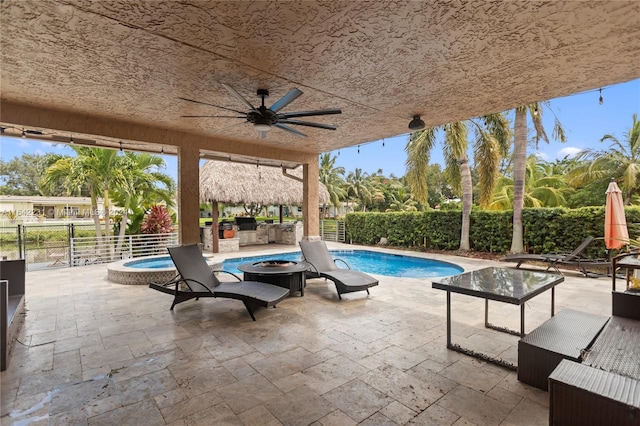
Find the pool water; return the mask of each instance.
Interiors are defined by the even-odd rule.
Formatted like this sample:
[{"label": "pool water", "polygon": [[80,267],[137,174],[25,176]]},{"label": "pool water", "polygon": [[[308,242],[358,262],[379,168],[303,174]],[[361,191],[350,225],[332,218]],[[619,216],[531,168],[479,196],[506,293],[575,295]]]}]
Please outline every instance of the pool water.
[{"label": "pool water", "polygon": [[[464,272],[463,268],[451,263],[440,261],[409,256],[389,254],[363,250],[330,250],[333,259],[339,258],[344,260],[355,270],[379,275],[412,278],[446,277]],[[301,261],[301,252],[288,253],[260,256],[246,257],[224,260],[223,269],[242,276],[242,272],[237,269],[240,264],[251,263],[267,260],[280,260]],[[175,268],[170,256],[164,256],[147,259],[143,259],[127,262],[125,266],[133,268],[148,268],[152,269]],[[338,261],[338,267],[345,267],[342,263]]]},{"label": "pool water", "polygon": [[[333,259],[339,258],[344,260],[355,270],[378,275],[412,278],[418,278],[441,277],[454,275],[464,272],[463,268],[451,263],[429,259],[375,252],[364,250],[330,250]],[[301,252],[262,256],[246,257],[226,260],[223,264],[223,269],[236,274],[243,274],[236,267],[243,264],[275,259],[301,261]],[[338,267],[343,267],[342,262],[338,262]]]},{"label": "pool water", "polygon": [[176,268],[170,256],[162,256],[158,257],[136,260],[125,263],[124,266],[137,269],[148,268],[153,269],[157,269]]}]

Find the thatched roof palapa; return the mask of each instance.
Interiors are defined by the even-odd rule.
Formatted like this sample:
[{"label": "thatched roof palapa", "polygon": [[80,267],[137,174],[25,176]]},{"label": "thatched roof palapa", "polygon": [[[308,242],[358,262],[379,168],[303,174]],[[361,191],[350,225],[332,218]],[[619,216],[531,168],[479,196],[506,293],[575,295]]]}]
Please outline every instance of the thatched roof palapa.
[{"label": "thatched roof palapa", "polygon": [[[259,165],[212,160],[208,160],[200,169],[199,185],[200,191],[200,202],[206,202],[215,201],[230,204],[244,204],[257,203],[265,205],[303,205],[303,182],[284,175],[281,168]],[[329,194],[324,184],[319,183],[319,204],[325,204],[329,203]],[[287,169],[287,173],[302,178],[303,173],[301,166],[295,169]]]}]

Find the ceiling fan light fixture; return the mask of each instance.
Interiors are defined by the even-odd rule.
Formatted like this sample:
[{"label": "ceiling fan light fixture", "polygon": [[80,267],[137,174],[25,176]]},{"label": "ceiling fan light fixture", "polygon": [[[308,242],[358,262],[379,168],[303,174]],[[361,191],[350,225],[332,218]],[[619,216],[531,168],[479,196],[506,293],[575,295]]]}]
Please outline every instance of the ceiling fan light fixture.
[{"label": "ceiling fan light fixture", "polygon": [[190,102],[214,107],[238,114],[221,116],[217,115],[182,115],[186,118],[230,118],[243,119],[246,123],[253,124],[254,129],[258,131],[261,139],[265,138],[267,133],[274,127],[305,139],[306,134],[289,126],[304,126],[319,129],[336,130],[337,126],[327,124],[304,121],[297,119],[303,117],[321,116],[343,113],[340,109],[333,108],[329,109],[288,112],[280,112],[287,106],[301,96],[304,92],[294,87],[270,107],[265,106],[265,100],[269,95],[269,90],[263,88],[257,89],[257,95],[261,100],[260,106],[255,107],[238,92],[226,83],[221,85],[235,98],[248,108],[247,112],[181,97],[179,99]]},{"label": "ceiling fan light fixture", "polygon": [[261,123],[255,123],[254,126],[255,129],[261,132],[267,132],[271,130],[271,126],[269,124]]},{"label": "ceiling fan light fixture", "polygon": [[411,130],[420,130],[425,128],[425,122],[421,119],[419,115],[415,115],[407,127]]}]

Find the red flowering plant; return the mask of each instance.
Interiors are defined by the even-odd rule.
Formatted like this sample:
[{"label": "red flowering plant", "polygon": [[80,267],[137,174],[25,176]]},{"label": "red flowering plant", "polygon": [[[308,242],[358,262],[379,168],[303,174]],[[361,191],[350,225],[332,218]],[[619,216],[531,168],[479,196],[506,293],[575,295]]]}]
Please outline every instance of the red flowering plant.
[{"label": "red flowering plant", "polygon": [[174,230],[173,222],[171,216],[165,206],[161,205],[152,205],[146,213],[140,228],[141,233],[146,234],[167,234],[173,232]]}]

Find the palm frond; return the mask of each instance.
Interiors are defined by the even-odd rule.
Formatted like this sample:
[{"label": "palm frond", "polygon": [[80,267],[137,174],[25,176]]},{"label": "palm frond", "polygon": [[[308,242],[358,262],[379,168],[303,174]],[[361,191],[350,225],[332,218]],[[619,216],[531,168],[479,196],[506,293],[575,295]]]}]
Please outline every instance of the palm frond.
[{"label": "palm frond", "polygon": [[417,200],[423,204],[427,203],[428,196],[427,185],[427,167],[429,163],[431,150],[435,144],[436,128],[429,128],[412,134],[405,148],[407,154],[405,179],[410,190],[414,195]]},{"label": "palm frond", "polygon": [[479,203],[481,207],[485,207],[492,200],[498,174],[498,168],[501,158],[499,145],[495,138],[489,133],[482,131],[477,131],[478,137],[474,145],[474,160],[479,176],[479,180],[480,196]]}]

